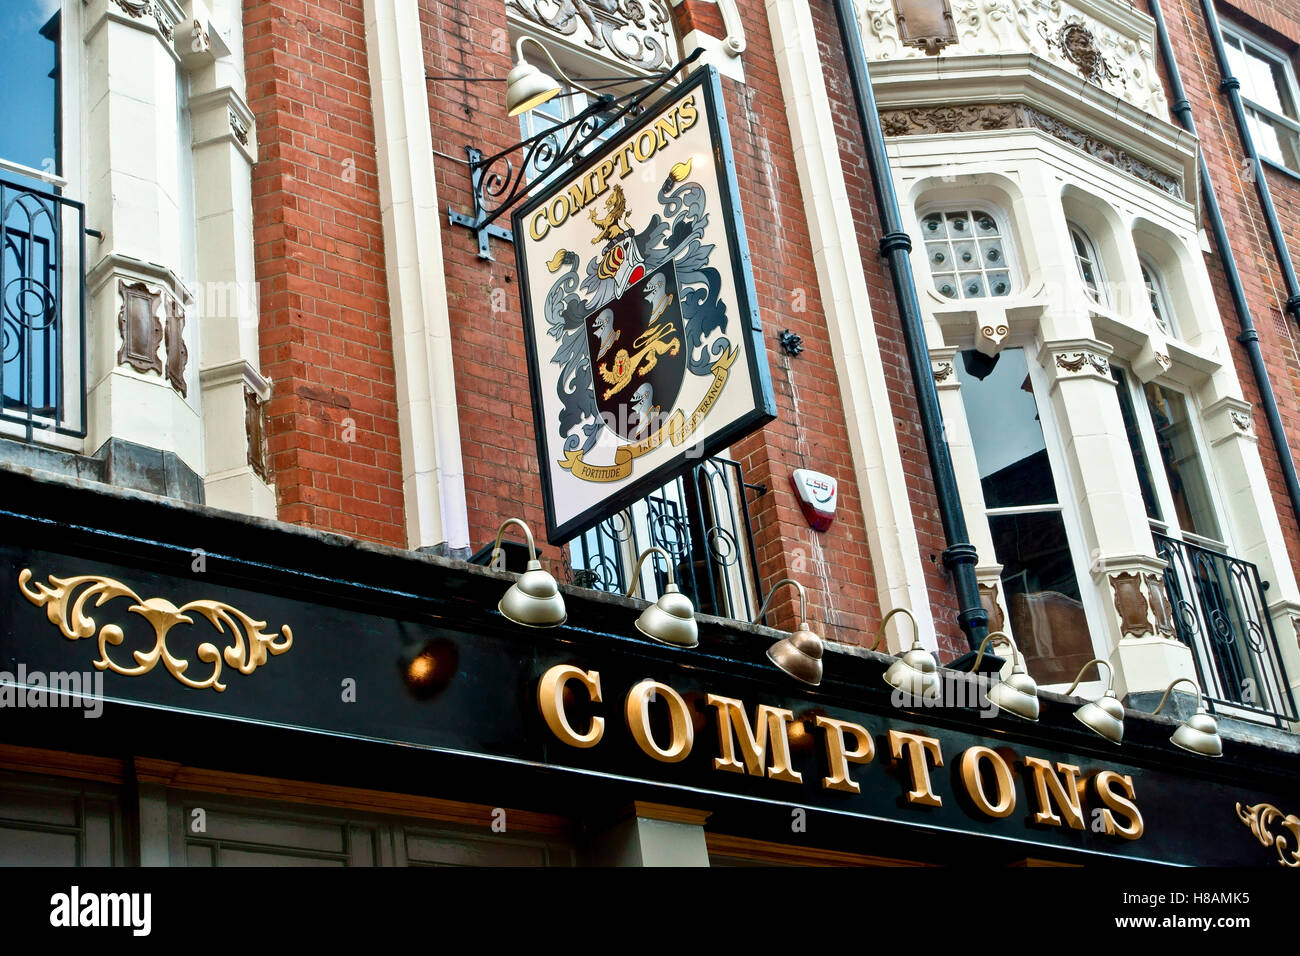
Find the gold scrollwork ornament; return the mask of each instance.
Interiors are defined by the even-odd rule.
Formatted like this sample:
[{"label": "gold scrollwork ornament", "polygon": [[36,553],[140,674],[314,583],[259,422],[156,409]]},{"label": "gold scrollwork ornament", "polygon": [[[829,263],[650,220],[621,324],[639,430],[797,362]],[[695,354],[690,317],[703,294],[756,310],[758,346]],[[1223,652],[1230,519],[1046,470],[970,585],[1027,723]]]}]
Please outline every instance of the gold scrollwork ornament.
[{"label": "gold scrollwork ornament", "polygon": [[[1249,826],[1252,832],[1262,845],[1274,847],[1278,855],[1280,864],[1287,867],[1300,867],[1300,818],[1293,814],[1284,814],[1276,807],[1267,803],[1249,805],[1243,809],[1241,803],[1236,803],[1236,811],[1240,820]],[[1271,825],[1278,821],[1287,832],[1275,836],[1271,830]]]},{"label": "gold scrollwork ornament", "polygon": [[[293,636],[289,625],[282,626],[278,635],[263,633],[268,622],[256,620],[226,603],[210,600],[195,600],[178,607],[164,598],[141,599],[132,589],[113,579],[98,575],[84,575],[64,578],[48,575],[49,586],[36,581],[34,589],[27,587],[34,574],[25,567],[19,574],[19,589],[32,604],[45,607],[49,619],[70,641],[96,636],[96,622],[85,611],[87,601],[93,597],[96,609],[121,596],[135,601],[127,610],[145,618],[154,629],[156,643],[149,651],[134,651],[135,666],[125,666],[109,657],[109,646],[120,646],[125,638],[121,627],[109,623],[98,629],[99,659],[92,663],[95,668],[129,676],[146,675],[160,660],[169,673],[188,688],[224,691],[227,685],[219,680],[224,662],[246,676],[268,661],[268,655],[277,656],[292,648]],[[194,624],[189,611],[203,616],[222,634],[229,633],[233,643],[221,650],[206,640],[195,649],[199,660],[213,666],[213,672],[200,682],[186,676],[191,661],[173,656],[166,644],[167,635],[176,624]]]}]

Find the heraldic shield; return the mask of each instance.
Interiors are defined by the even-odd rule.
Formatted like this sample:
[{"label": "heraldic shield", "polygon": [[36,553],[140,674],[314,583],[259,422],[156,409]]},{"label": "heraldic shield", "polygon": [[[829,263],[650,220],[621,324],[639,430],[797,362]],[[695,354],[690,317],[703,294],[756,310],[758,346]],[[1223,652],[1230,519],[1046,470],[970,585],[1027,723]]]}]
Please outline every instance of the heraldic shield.
[{"label": "heraldic shield", "polygon": [[665,423],[674,408],[685,376],[687,355],[675,265],[671,259],[649,273],[635,265],[631,281],[623,293],[589,316],[585,323],[597,406],[607,427],[628,442],[643,441]]}]

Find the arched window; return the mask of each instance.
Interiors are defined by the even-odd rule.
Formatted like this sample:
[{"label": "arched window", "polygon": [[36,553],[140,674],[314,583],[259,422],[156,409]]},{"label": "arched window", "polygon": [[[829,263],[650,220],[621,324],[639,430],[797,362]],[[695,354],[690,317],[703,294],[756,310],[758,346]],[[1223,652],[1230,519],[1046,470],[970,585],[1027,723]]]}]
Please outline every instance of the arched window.
[{"label": "arched window", "polygon": [[935,290],[952,300],[1009,296],[1015,287],[1009,231],[1003,225],[1001,218],[988,207],[963,207],[930,211],[921,216],[921,230]]},{"label": "arched window", "polygon": [[1078,272],[1088,295],[1097,305],[1108,305],[1108,300],[1096,247],[1091,238],[1081,227],[1074,223],[1069,223],[1069,229]]},{"label": "arched window", "polygon": [[1159,327],[1165,335],[1174,337],[1178,335],[1171,299],[1163,275],[1156,265],[1147,256],[1139,256],[1141,272],[1153,314]]}]

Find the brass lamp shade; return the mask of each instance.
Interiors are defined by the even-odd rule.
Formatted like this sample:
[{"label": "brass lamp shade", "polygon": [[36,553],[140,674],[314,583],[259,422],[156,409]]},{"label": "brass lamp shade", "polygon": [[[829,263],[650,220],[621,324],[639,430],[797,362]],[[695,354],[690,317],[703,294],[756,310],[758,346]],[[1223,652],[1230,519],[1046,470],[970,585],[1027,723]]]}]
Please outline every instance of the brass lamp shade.
[{"label": "brass lamp shade", "polygon": [[1219,734],[1216,720],[1207,711],[1204,700],[1204,696],[1198,683],[1190,678],[1184,677],[1175,680],[1167,688],[1159,704],[1152,713],[1159,714],[1169,699],[1174,687],[1181,683],[1187,683],[1197,690],[1197,711],[1178,727],[1170,738],[1171,743],[1189,752],[1208,757],[1221,757],[1223,752],[1223,743]]},{"label": "brass lamp shade", "polygon": [[988,694],[988,700],[1000,709],[1028,721],[1038,721],[1040,707],[1036,682],[1026,673],[1021,671],[1013,673],[990,690]]},{"label": "brass lamp shade", "polygon": [[1124,731],[1124,707],[1113,694],[1109,693],[1095,701],[1087,702],[1075,711],[1075,717],[1091,730],[1115,744],[1121,744]]},{"label": "brass lamp shade", "polygon": [[797,631],[789,637],[780,640],[769,648],[767,656],[781,671],[794,678],[812,686],[819,685],[823,672],[823,644],[821,638],[810,630],[806,622],[801,622]]},{"label": "brass lamp shade", "polygon": [[644,635],[660,642],[681,647],[689,648],[698,646],[698,628],[692,603],[688,597],[680,592],[675,583],[669,583],[656,602],[646,608],[635,623],[636,628]]},{"label": "brass lamp shade", "polygon": [[509,589],[498,604],[498,610],[507,618],[517,624],[539,628],[559,626],[567,620],[567,611],[557,583],[551,574],[542,569],[539,560],[531,559],[525,571]]},{"label": "brass lamp shade", "polygon": [[937,671],[937,663],[933,655],[918,642],[885,671],[883,677],[886,683],[912,697],[927,700],[936,698],[939,694],[940,680]]},{"label": "brass lamp shade", "polygon": [[552,77],[526,61],[521,56],[508,75],[508,82],[506,98],[508,115],[512,117],[528,111],[558,95],[561,89],[560,84]]},{"label": "brass lamp shade", "polygon": [[1191,717],[1177,728],[1169,740],[1175,745],[1190,752],[1209,757],[1221,757],[1223,752],[1223,746],[1214,717],[1201,708]]}]

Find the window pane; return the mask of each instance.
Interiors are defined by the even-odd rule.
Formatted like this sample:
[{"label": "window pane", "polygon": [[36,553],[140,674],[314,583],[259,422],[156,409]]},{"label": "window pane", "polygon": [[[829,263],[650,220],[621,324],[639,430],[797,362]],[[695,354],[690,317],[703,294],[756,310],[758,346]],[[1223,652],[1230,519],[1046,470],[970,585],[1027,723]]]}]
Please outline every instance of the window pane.
[{"label": "window pane", "polygon": [[1145,392],[1178,521],[1182,530],[1215,540],[1221,540],[1221,533],[1215,517],[1207,480],[1190,424],[1185,397],[1153,383],[1145,385]]},{"label": "window pane", "polygon": [[988,370],[991,360],[973,350],[962,353],[956,366],[987,507],[994,508],[1057,503],[1057,496],[1023,350],[1005,349]]},{"label": "window pane", "polygon": [[1300,171],[1300,138],[1294,130],[1275,122],[1266,116],[1246,107],[1246,114],[1252,138],[1260,155],[1286,166],[1291,169]]},{"label": "window pane", "polygon": [[59,0],[27,0],[12,9],[6,7],[6,15],[0,19],[0,86],[11,108],[20,111],[0,126],[0,158],[52,173],[60,172],[58,125],[58,70]]},{"label": "window pane", "polygon": [[1003,566],[1002,578],[1011,628],[1031,676],[1045,684],[1069,682],[1094,653],[1061,513],[1039,512],[1030,514],[989,516],[996,557]]},{"label": "window pane", "polygon": [[1154,487],[1137,420],[1127,378],[1121,370],[1112,364],[1111,368],[1112,374],[1117,383],[1117,389],[1123,420],[1135,466],[1148,519],[1163,521],[1156,497]]},{"label": "window pane", "polygon": [[1010,295],[1012,284],[1008,264],[1008,252],[997,222],[986,210],[974,209],[926,214],[921,221],[922,234],[926,243],[926,253],[936,290],[946,298],[965,299]]}]

